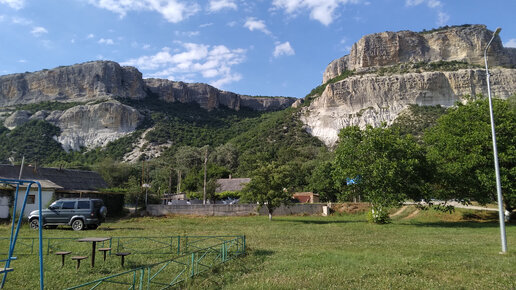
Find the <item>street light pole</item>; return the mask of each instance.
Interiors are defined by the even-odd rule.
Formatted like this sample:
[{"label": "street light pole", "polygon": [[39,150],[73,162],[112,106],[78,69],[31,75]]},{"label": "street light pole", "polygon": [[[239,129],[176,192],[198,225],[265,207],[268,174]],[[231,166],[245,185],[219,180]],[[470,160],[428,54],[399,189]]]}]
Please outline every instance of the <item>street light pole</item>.
[{"label": "street light pole", "polygon": [[501,254],[507,253],[507,246],[505,226],[504,215],[504,209],[502,195],[500,176],[496,140],[495,128],[493,110],[491,93],[490,86],[490,75],[488,69],[488,63],[487,52],[489,47],[494,39],[500,32],[502,28],[497,28],[488,44],[487,45],[484,52],[485,65],[486,69],[486,74],[488,94],[490,117],[491,128],[493,148],[494,161],[496,180],[497,197],[498,203],[499,218],[501,239],[502,246],[502,250]]}]

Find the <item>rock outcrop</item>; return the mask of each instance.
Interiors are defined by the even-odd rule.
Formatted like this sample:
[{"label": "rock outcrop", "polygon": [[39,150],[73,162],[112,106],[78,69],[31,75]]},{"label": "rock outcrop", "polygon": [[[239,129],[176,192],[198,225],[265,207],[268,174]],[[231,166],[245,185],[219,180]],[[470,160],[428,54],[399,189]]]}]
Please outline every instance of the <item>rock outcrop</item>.
[{"label": "rock outcrop", "polygon": [[[309,106],[304,108],[301,119],[304,123],[308,132],[322,140],[326,145],[332,146],[336,143],[340,129],[352,125],[357,125],[363,128],[367,125],[379,126],[383,122],[390,124],[395,120],[399,113],[411,104],[452,106],[458,101],[465,102],[464,95],[475,96],[479,94],[487,95],[487,87],[485,70],[480,68],[458,69],[453,71],[395,72],[388,75],[378,74],[380,68],[407,63],[442,61],[460,61],[474,65],[483,64],[483,49],[492,36],[492,32],[488,30],[482,24],[449,28],[430,33],[417,33],[408,31],[379,33],[366,36],[353,46],[350,54],[331,63],[327,68],[323,77],[323,83],[347,70],[355,70],[355,75],[327,85],[324,91]],[[516,92],[516,69],[499,67],[513,67],[516,63],[515,49],[504,48],[498,36],[494,41],[489,60],[490,66],[499,66],[491,70],[491,89],[494,96],[505,99]]]},{"label": "rock outcrop", "polygon": [[[323,75],[323,84],[347,70],[363,71],[371,68],[396,64],[406,62],[461,61],[480,65],[484,65],[484,49],[494,33],[487,29],[485,25],[464,25],[427,33],[420,33],[409,31],[375,33],[363,37],[351,47],[350,54],[331,62],[327,67]],[[488,52],[490,65],[497,66],[516,67],[516,48],[503,48],[500,37],[496,36]]]},{"label": "rock outcrop", "polygon": [[45,110],[39,111],[32,115],[27,111],[16,111],[4,121],[4,125],[11,129],[34,119],[45,120],[55,125],[61,129],[61,134],[56,138],[62,145],[66,151],[73,150],[79,150],[83,147],[92,148],[105,145],[109,142],[119,138],[134,131],[141,120],[142,116],[137,110],[128,106],[124,105],[117,101],[112,100],[107,102],[91,105],[84,105],[76,106],[64,111],[55,110],[50,112]]},{"label": "rock outcrop", "polygon": [[[297,99],[281,97],[274,98],[246,96],[219,90],[207,84],[177,82],[160,79],[142,79],[142,75],[135,67],[124,67],[112,61],[95,61],[30,73],[15,74],[0,76],[0,119],[4,119],[4,125],[11,129],[33,119],[45,120],[61,128],[63,133],[57,138],[65,150],[78,150],[82,147],[92,148],[104,145],[134,131],[143,116],[135,109],[113,99],[134,99],[144,101],[152,93],[167,102],[196,103],[209,111],[222,106],[237,110],[245,107],[253,110],[264,111],[280,110],[288,107]],[[63,111],[40,111],[31,115],[29,111],[16,111],[15,105],[46,102],[47,101],[70,102],[85,103]]]},{"label": "rock outcrop", "polygon": [[122,67],[117,63],[109,61],[95,61],[74,65],[28,73],[13,74],[0,76],[0,106],[6,106],[31,103],[37,103],[45,101],[76,102],[84,102],[101,100],[116,97],[142,99],[147,96],[141,74],[138,70],[132,67]]},{"label": "rock outcrop", "polygon": [[250,109],[260,111],[271,111],[284,109],[292,105],[296,100],[295,98],[281,97],[256,97],[241,95],[230,92],[219,90],[209,85],[201,83],[190,83],[178,82],[162,79],[145,79],[145,83],[152,93],[156,94],[163,100],[168,102],[197,103],[204,109],[211,110],[223,106],[231,109],[238,110],[244,107]]}]

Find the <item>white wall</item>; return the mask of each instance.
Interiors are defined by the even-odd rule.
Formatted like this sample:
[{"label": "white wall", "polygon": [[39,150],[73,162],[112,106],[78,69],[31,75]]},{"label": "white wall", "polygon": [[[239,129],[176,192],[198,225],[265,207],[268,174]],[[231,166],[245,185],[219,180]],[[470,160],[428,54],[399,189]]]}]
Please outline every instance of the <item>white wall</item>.
[{"label": "white wall", "polygon": [[[29,191],[29,195],[34,195],[35,197],[34,203],[32,204],[27,203],[26,207],[25,205],[25,210],[23,214],[24,217],[27,217],[31,211],[36,210],[38,209],[38,205],[39,199],[37,186],[35,190],[32,186],[30,193]],[[49,189],[42,189],[42,209],[46,208],[49,204],[52,199],[52,198],[54,191]],[[18,195],[17,206],[17,216],[19,216],[19,212],[20,212],[23,205],[23,201],[26,190],[26,188],[20,188]]]},{"label": "white wall", "polygon": [[0,218],[3,219],[8,218],[9,216],[9,196],[0,196]]}]

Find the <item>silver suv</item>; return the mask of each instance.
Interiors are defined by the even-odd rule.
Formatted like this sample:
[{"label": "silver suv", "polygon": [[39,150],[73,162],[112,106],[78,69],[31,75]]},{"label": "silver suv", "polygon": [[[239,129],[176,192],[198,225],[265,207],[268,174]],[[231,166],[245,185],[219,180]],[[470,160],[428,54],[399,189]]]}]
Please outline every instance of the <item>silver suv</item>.
[{"label": "silver suv", "polygon": [[[61,199],[54,202],[46,209],[42,209],[42,225],[47,228],[55,228],[59,225],[71,225],[74,230],[83,230],[84,228],[95,229],[104,221],[107,214],[107,209],[101,199],[71,198],[73,199]],[[28,217],[30,227],[33,229],[39,229],[39,211],[35,210],[30,213]]]}]

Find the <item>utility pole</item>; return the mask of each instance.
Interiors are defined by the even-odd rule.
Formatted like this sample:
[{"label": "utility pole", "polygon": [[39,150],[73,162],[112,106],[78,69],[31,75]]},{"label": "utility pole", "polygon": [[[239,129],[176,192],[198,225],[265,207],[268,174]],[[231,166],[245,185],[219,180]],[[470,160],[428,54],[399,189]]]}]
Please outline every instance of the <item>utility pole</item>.
[{"label": "utility pole", "polygon": [[208,152],[208,146],[205,146],[204,163],[204,175],[203,192],[203,203],[205,206],[206,202],[206,192],[207,174],[207,170]]}]

